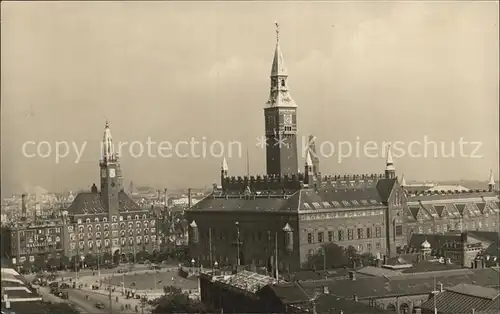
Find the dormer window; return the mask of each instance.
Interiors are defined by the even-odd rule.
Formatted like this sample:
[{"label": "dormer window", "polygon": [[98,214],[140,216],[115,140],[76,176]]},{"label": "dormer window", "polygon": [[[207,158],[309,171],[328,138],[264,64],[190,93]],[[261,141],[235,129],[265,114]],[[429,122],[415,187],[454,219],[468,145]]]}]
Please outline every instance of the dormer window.
[{"label": "dormer window", "polygon": [[95,218],[95,222],[98,223],[99,222],[99,218]]},{"label": "dormer window", "polygon": [[91,222],[90,218],[87,218],[86,221],[86,223],[90,223]]}]

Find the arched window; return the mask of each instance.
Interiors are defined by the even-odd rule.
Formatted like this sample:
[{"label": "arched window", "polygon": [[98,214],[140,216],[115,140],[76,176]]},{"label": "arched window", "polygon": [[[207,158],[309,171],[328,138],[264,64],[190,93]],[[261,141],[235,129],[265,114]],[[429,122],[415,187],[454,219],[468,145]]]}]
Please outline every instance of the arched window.
[{"label": "arched window", "polygon": [[135,215],[135,220],[139,220],[139,215]]},{"label": "arched window", "polygon": [[91,222],[90,218],[87,218],[86,221],[86,223],[90,223]]},{"label": "arched window", "polygon": [[99,218],[96,217],[94,220],[97,224],[99,222]]},{"label": "arched window", "polygon": [[103,222],[107,222],[108,221],[107,217],[104,217],[103,220]]},{"label": "arched window", "polygon": [[130,216],[131,215],[127,216],[127,220],[131,220],[133,218]]},{"label": "arched window", "polygon": [[142,217],[143,220],[147,219],[147,216],[144,214]]},{"label": "arched window", "polygon": [[119,221],[123,221],[123,216],[120,216],[119,219]]},{"label": "arched window", "polygon": [[284,87],[285,87],[285,81],[283,78],[281,81],[281,86]]}]

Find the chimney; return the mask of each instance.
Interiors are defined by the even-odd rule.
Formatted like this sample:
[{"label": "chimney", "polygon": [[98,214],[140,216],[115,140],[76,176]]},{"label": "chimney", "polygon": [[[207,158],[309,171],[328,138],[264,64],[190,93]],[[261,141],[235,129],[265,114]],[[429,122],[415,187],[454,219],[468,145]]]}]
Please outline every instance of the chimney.
[{"label": "chimney", "polygon": [[353,281],[357,280],[356,279],[356,272],[354,271],[349,271],[349,279]]},{"label": "chimney", "polygon": [[444,291],[443,285],[441,282],[439,285],[439,291],[442,292]]},{"label": "chimney", "polygon": [[188,191],[188,208],[191,208],[192,203],[191,194],[191,188],[189,188]]},{"label": "chimney", "polygon": [[27,195],[23,193],[22,196],[21,205],[22,213],[22,217],[27,217],[27,207],[26,203]]}]

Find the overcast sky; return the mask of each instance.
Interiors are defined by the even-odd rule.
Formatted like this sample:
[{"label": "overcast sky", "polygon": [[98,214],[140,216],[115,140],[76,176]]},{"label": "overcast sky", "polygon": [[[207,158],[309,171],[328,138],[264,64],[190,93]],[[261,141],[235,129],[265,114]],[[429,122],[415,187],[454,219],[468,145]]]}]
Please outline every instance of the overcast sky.
[{"label": "overcast sky", "polygon": [[[280,42],[288,70],[291,93],[298,106],[299,136],[316,135],[319,143],[360,140],[361,146],[368,141],[404,141],[407,148],[411,141],[445,141],[446,155],[451,153],[451,142],[455,143],[455,158],[398,156],[395,160],[396,171],[408,180],[487,179],[490,167],[498,174],[499,74],[498,3],[493,1],[475,2],[402,2],[371,3],[353,2],[302,3],[294,2],[150,2],[115,2],[2,2],[1,53],[1,124],[2,190],[8,194],[36,184],[54,192],[65,188],[86,189],[99,180],[98,158],[105,120],[109,121],[115,141],[169,141],[173,143],[191,138],[240,142],[244,144],[242,158],[228,158],[229,175],[246,174],[246,146],[249,154],[250,173],[265,173],[264,150],[255,147],[255,138],[264,134],[263,108],[269,96],[269,76],[276,38],[274,21],[280,22]],[[146,156],[134,158],[127,152],[122,154],[122,166],[126,182],[172,188],[209,185],[218,180],[221,159],[217,158],[166,158]],[[339,161],[337,155],[320,160],[322,173],[379,173],[384,171],[384,157],[368,158],[361,154]],[[26,141],[47,142],[64,141],[80,146],[88,141],[79,163],[74,148],[56,165],[54,151],[49,158],[23,157],[22,148]],[[482,158],[461,157],[458,144],[461,137],[468,142],[483,142],[477,153],[469,144],[462,155],[474,154]],[[33,144],[26,150],[31,154],[36,150]]]}]

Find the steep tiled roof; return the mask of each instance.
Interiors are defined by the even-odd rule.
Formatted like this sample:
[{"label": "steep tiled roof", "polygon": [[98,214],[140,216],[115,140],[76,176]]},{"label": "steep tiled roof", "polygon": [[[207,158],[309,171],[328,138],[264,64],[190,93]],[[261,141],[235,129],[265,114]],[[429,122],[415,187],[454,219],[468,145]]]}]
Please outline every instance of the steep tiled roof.
[{"label": "steep tiled roof", "polygon": [[450,191],[437,194],[439,192],[431,193],[427,192],[422,194],[412,195],[408,198],[408,205],[410,213],[408,215],[410,219],[425,220],[440,217],[463,217],[461,216],[478,217],[491,212],[499,213],[498,196],[493,192],[469,192],[463,193]]},{"label": "steep tiled roof", "polygon": [[334,208],[343,209],[350,209],[377,207],[383,206],[383,200],[375,188],[365,190],[357,189],[322,189],[317,191],[313,189],[303,190],[300,191],[301,195],[301,199],[300,210],[307,210],[330,209]]},{"label": "steep tiled roof", "polygon": [[447,314],[448,313],[470,313],[473,308],[476,313],[480,313],[492,311],[498,312],[500,309],[500,301],[499,296],[500,292],[496,289],[483,287],[469,284],[459,284],[459,285],[446,289],[446,291],[437,294],[421,305],[421,308],[432,311],[437,308],[439,313]]},{"label": "steep tiled roof", "polygon": [[[104,208],[100,193],[82,192],[77,195],[67,210],[70,215],[95,214],[107,213],[107,209]],[[119,193],[119,211],[136,211],[142,209],[123,191]]]},{"label": "steep tiled roof", "polygon": [[[385,277],[362,278],[355,280],[336,280],[317,282],[311,281],[301,282],[301,286],[307,291],[316,291],[326,285],[329,289],[329,293],[340,297],[351,298],[354,294],[360,298],[379,297],[397,295],[426,294],[435,290],[433,283],[434,277],[438,284],[442,283],[444,287],[450,287],[462,283],[468,283],[494,287],[498,286],[498,271],[492,268],[470,270],[466,269],[452,270],[433,272],[409,274],[402,274],[398,276]],[[274,289],[279,290],[282,284],[274,286]]]},{"label": "steep tiled roof", "polygon": [[341,184],[349,181],[328,181],[321,184],[317,189],[311,188],[307,188],[301,189],[290,195],[272,195],[266,196],[270,193],[262,193],[258,191],[254,191],[246,195],[238,191],[216,191],[193,206],[191,207],[190,211],[204,210],[221,211],[235,210],[252,211],[291,211],[328,210],[337,209],[341,210],[371,208],[379,208],[383,206],[390,194],[397,179],[375,179],[373,180],[353,180],[351,184]]},{"label": "steep tiled roof", "polygon": [[237,197],[233,196],[229,197],[214,197],[211,195],[203,199],[189,209],[192,211],[204,210],[219,211],[297,211],[299,200],[299,196],[300,192],[299,192],[287,197],[269,197],[251,196],[247,198],[243,197]]}]

